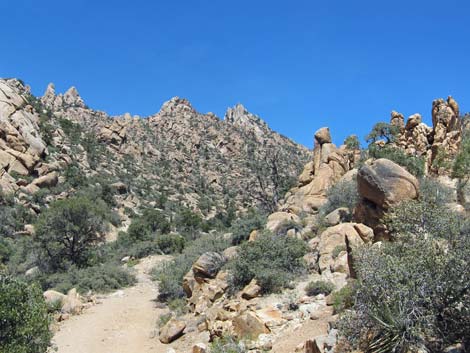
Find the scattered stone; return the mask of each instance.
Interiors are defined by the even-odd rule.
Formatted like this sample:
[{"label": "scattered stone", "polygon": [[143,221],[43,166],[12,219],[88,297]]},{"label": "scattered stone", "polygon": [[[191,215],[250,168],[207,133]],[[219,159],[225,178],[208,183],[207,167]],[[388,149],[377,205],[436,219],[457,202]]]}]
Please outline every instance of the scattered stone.
[{"label": "scattered stone", "polygon": [[262,290],[262,288],[258,285],[256,280],[254,278],[242,291],[241,295],[243,299],[249,300],[254,298],[260,295]]},{"label": "scattered stone", "polygon": [[174,318],[172,318],[162,327],[160,331],[159,338],[162,343],[167,344],[172,342],[182,336],[187,325],[183,322]]},{"label": "scattered stone", "polygon": [[201,343],[197,343],[197,344],[193,346],[192,351],[192,353],[207,353],[207,346],[205,344]]}]

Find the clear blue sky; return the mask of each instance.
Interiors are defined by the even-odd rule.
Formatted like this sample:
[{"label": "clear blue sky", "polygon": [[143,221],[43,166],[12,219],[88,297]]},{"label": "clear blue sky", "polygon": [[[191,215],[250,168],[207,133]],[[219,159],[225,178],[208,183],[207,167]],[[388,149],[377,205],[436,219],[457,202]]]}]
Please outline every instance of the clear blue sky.
[{"label": "clear blue sky", "polygon": [[470,111],[470,4],[469,0],[423,1],[403,0],[387,1],[314,1],[239,0],[121,1],[77,0],[73,1],[1,0],[0,5],[1,50],[0,59],[0,77],[20,77],[32,86],[33,93],[41,96],[48,82],[54,82],[59,93],[74,84],[89,106],[115,114],[127,112],[144,116],[157,112],[162,103],[173,96],[187,97],[199,112],[212,111],[222,118],[226,108],[240,102],[267,121],[272,128],[311,148],[313,131],[322,126],[330,126],[335,142],[341,142],[349,133],[356,133],[362,140],[375,121],[388,120],[392,109],[409,115],[419,111],[429,123],[432,99],[450,94],[459,102],[462,111]]}]

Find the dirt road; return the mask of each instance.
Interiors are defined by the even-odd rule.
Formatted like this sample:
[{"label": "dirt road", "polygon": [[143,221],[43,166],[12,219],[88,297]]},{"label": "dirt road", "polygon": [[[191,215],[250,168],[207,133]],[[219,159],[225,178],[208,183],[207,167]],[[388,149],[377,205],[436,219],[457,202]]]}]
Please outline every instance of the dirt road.
[{"label": "dirt road", "polygon": [[157,328],[156,324],[162,310],[156,308],[154,300],[157,296],[158,290],[156,284],[149,279],[148,272],[158,262],[168,260],[168,256],[153,256],[143,260],[135,267],[138,272],[138,282],[136,286],[117,292],[103,299],[101,304],[96,305],[86,311],[81,315],[72,317],[60,324],[60,329],[53,338],[59,353],[161,353],[165,353],[169,347],[160,343],[155,333]]}]

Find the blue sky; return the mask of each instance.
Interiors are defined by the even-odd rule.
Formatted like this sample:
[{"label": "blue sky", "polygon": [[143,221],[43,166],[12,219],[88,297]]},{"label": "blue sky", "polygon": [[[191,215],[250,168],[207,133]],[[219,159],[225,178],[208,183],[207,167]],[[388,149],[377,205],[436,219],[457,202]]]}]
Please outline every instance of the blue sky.
[{"label": "blue sky", "polygon": [[419,111],[429,123],[432,99],[451,94],[460,104],[462,112],[470,111],[470,4],[469,0],[423,1],[350,1],[283,1],[245,0],[115,1],[79,0],[71,1],[1,0],[0,5],[0,26],[2,33],[2,52],[0,56],[0,77],[19,77],[32,86],[33,93],[41,96],[48,82],[54,82],[59,93],[74,84],[90,107],[116,114],[127,112],[144,116],[157,112],[163,102],[174,96],[187,97],[199,112],[213,112],[222,117],[227,107],[241,102],[252,112],[261,116],[272,128],[311,148],[313,131],[322,126],[330,126],[335,142],[340,143],[350,133],[356,133],[362,140],[375,122],[389,119],[391,109],[410,115]]}]

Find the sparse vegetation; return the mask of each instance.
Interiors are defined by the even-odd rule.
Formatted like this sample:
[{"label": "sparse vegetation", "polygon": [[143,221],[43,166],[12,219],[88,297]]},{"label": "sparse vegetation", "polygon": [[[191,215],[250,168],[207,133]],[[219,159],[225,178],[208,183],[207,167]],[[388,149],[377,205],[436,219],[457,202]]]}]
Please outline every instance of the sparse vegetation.
[{"label": "sparse vegetation", "polygon": [[354,208],[359,200],[359,197],[357,189],[357,184],[355,180],[343,180],[345,181],[340,181],[333,185],[327,192],[327,196],[328,200],[326,204],[320,208],[320,214],[325,216],[338,208],[342,207],[346,207],[352,212]]},{"label": "sparse vegetation", "polygon": [[105,293],[135,284],[136,280],[135,276],[126,269],[112,263],[107,263],[83,268],[70,267],[67,272],[60,272],[38,278],[44,289],[51,288],[63,293],[67,293],[71,288],[76,288],[78,292],[83,293],[90,291],[97,293]]},{"label": "sparse vegetation", "polygon": [[412,174],[419,177],[424,175],[424,158],[420,156],[414,156],[407,154],[402,150],[398,148],[387,145],[382,147],[375,144],[371,144],[368,149],[369,153],[369,157],[372,157],[377,159],[381,158],[385,158],[390,160],[402,166],[408,170]]},{"label": "sparse vegetation", "polygon": [[305,291],[308,296],[315,296],[321,294],[328,295],[335,289],[334,285],[330,282],[322,281],[315,281],[308,283],[309,284],[305,287]]},{"label": "sparse vegetation", "polygon": [[223,336],[225,337],[216,338],[210,347],[210,353],[244,353],[248,351],[243,344],[235,338],[230,336]]}]

